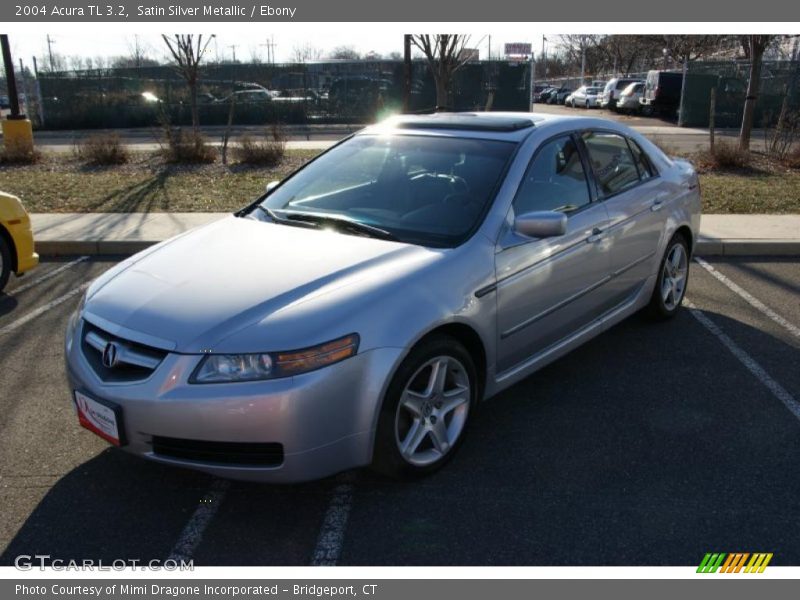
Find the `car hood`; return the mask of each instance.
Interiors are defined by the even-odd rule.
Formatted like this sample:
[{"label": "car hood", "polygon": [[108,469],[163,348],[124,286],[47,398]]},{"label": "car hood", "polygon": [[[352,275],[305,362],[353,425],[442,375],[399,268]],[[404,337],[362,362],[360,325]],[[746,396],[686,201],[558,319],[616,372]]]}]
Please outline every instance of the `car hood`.
[{"label": "car hood", "polygon": [[184,235],[141,257],[90,288],[84,312],[87,319],[117,335],[168,350],[190,353],[212,351],[219,342],[242,328],[255,324],[280,311],[286,310],[366,279],[374,283],[396,272],[428,263],[442,254],[419,246],[327,231],[268,223],[246,218],[229,217]]}]

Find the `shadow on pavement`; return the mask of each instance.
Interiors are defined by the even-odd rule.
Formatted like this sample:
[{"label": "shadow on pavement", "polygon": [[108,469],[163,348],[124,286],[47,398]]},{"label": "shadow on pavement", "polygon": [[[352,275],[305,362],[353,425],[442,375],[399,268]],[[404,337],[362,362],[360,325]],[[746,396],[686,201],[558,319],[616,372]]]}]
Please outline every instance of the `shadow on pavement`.
[{"label": "shadow on pavement", "polygon": [[[800,423],[777,398],[685,310],[674,321],[654,324],[637,315],[480,407],[462,449],[441,472],[411,483],[392,482],[365,472],[358,476],[340,564],[385,565],[697,565],[706,551],[774,552],[773,565],[800,564],[796,524],[800,518],[800,480],[796,475],[800,452]],[[145,461],[108,449],[67,474],[49,490],[0,558],[6,566],[20,553],[74,559],[165,558],[211,483],[210,477]],[[233,483],[195,554],[198,565],[308,565],[330,497],[331,480],[296,487]],[[717,313],[706,313],[745,348],[776,343],[785,356],[797,358],[797,351],[771,336]],[[770,373],[770,361],[761,364]]]}]

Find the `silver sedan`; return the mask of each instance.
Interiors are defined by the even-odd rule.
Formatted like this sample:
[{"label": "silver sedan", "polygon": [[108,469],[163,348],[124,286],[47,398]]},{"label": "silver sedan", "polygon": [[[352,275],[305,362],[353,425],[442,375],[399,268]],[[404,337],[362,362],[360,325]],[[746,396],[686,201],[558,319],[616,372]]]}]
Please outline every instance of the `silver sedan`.
[{"label": "silver sedan", "polygon": [[93,283],[69,322],[65,346],[70,389],[80,424],[122,449],[152,460],[232,478],[276,482],[310,480],[368,464],[393,476],[413,476],[433,471],[452,458],[478,405],[642,308],[659,319],[673,316],[682,303],[700,220],[698,177],[687,162],[669,158],[639,133],[608,120],[510,113],[442,114],[395,118],[352,135],[267,191],[261,198],[237,213],[153,247],[118,264]]}]

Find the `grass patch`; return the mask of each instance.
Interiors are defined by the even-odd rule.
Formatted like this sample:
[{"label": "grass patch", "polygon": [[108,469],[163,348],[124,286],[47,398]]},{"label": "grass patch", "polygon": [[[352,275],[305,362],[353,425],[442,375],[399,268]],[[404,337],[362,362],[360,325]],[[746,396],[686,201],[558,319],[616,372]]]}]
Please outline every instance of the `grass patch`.
[{"label": "grass patch", "polygon": [[[132,153],[128,163],[122,166],[90,168],[68,156],[46,156],[37,165],[0,165],[0,189],[20,197],[30,212],[200,212],[233,211],[246,205],[261,194],[269,181],[282,179],[319,153],[313,150],[287,150],[280,162],[273,167],[257,167],[240,164],[225,166],[218,163],[186,166],[168,165],[148,154]],[[699,167],[704,213],[778,214],[800,213],[800,171],[776,166],[757,153],[752,153],[753,163],[748,169],[721,171]]]},{"label": "grass patch", "polygon": [[700,181],[703,204],[703,212],[709,214],[781,214],[800,213],[800,172],[796,171],[755,174],[715,173],[700,173]]},{"label": "grass patch", "polygon": [[263,192],[268,182],[283,178],[319,153],[307,150],[288,150],[279,164],[269,168],[259,168],[240,166],[226,167],[220,164],[185,166],[166,165],[149,155],[132,155],[130,163],[119,167],[89,169],[74,160],[59,156],[48,157],[39,164],[26,166],[0,166],[0,189],[20,197],[29,212],[224,212],[236,210],[248,204]]}]

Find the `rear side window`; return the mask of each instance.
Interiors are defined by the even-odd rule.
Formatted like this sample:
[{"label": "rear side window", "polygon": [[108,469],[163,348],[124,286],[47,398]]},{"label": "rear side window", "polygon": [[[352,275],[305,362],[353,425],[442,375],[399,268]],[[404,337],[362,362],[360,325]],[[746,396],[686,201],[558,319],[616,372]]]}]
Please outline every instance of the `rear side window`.
[{"label": "rear side window", "polygon": [[550,141],[543,145],[534,158],[516,195],[513,206],[516,215],[534,211],[562,211],[568,213],[587,205],[591,202],[586,176],[577,146],[571,136],[564,136]]},{"label": "rear side window", "polygon": [[600,196],[606,197],[623,191],[639,182],[639,174],[634,158],[624,137],[616,134],[603,132],[584,132],[583,137],[595,177],[598,183]]},{"label": "rear side window", "polygon": [[636,142],[629,138],[628,141],[633,154],[635,163],[639,169],[639,173],[642,180],[648,179],[656,174],[656,172],[647,156]]}]

